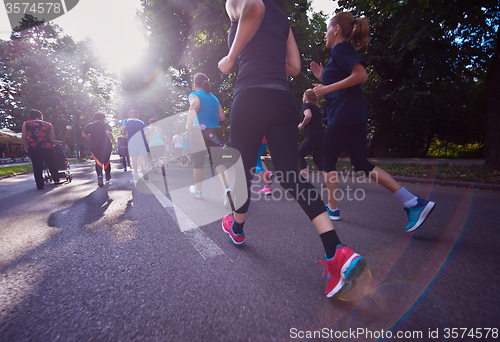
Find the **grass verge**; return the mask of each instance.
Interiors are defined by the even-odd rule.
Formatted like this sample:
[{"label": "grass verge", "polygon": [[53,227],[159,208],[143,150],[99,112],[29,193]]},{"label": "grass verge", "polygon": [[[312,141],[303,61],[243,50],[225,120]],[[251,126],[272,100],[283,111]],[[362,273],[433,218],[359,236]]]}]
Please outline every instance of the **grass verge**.
[{"label": "grass verge", "polygon": [[[9,176],[20,173],[30,172],[34,171],[33,170],[32,164],[25,164],[21,165],[11,165],[3,167],[0,167],[0,177],[4,177]],[[68,160],[70,164],[76,163],[88,160],[89,159],[70,159]]]},{"label": "grass verge", "polygon": [[[489,173],[484,170],[484,166],[480,165],[453,165],[448,163],[438,164],[397,163],[376,163],[375,165],[386,171],[393,176],[398,177],[418,178],[427,179],[433,179],[450,181],[473,182],[484,184],[500,184],[500,172]],[[350,162],[339,161],[336,168],[340,171],[351,171],[352,169]],[[308,161],[309,169],[316,169],[315,164]]]}]

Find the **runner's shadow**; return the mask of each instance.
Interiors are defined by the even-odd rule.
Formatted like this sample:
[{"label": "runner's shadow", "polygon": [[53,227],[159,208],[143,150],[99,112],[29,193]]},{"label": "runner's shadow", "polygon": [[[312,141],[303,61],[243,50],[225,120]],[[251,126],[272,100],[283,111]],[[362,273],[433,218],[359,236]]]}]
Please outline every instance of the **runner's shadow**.
[{"label": "runner's shadow", "polygon": [[104,216],[106,211],[113,201],[113,200],[109,198],[108,192],[106,188],[98,188],[84,197],[74,202],[72,206],[58,210],[50,214],[47,224],[51,227],[64,228],[69,228],[73,226],[76,220],[80,228],[98,221]]}]

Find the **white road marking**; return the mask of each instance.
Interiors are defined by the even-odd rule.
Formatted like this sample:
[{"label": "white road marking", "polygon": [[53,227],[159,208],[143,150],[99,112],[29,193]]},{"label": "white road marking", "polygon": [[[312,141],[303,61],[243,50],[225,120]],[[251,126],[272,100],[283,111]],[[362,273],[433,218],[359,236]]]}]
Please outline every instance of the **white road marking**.
[{"label": "white road marking", "polygon": [[167,197],[151,182],[147,181],[145,183],[158,200],[162,206],[166,209],[168,214],[178,223],[180,229],[190,241],[203,258],[205,259],[219,255],[225,254],[189,217]]}]

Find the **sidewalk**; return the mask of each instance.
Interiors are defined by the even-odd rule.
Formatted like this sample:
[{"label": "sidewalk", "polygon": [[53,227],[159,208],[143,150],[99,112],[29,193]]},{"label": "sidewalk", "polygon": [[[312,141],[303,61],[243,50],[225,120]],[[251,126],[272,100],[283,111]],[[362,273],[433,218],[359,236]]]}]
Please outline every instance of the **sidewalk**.
[{"label": "sidewalk", "polygon": [[[458,159],[436,158],[368,158],[369,161],[373,163],[392,163],[411,164],[409,163],[435,165],[439,164],[462,165],[485,165],[485,159]],[[339,162],[350,162],[349,157],[343,157],[339,158]],[[262,159],[267,161],[271,160],[272,163],[272,158],[268,156],[263,156]],[[307,156],[305,160],[312,160],[312,156]]]},{"label": "sidewalk", "polygon": [[[442,164],[457,165],[485,165],[485,159],[457,159],[435,158],[368,158],[369,161],[375,164],[389,164],[393,163],[402,164],[407,164],[438,165]],[[422,184],[430,184],[443,186],[478,189],[492,191],[500,191],[500,185],[496,184],[491,184],[470,182],[443,180],[435,179],[417,178],[394,176],[394,179],[400,182],[404,182]],[[349,157],[339,158],[339,162],[350,162]],[[264,155],[263,159],[272,162],[272,158]],[[309,156],[305,158],[312,161],[312,157]]]},{"label": "sidewalk", "polygon": [[[485,159],[458,159],[436,158],[368,158],[369,161],[373,163],[396,163],[409,164],[409,163],[434,165],[439,164],[462,165],[485,165]],[[347,157],[338,159],[341,161],[349,162],[351,160]]]}]

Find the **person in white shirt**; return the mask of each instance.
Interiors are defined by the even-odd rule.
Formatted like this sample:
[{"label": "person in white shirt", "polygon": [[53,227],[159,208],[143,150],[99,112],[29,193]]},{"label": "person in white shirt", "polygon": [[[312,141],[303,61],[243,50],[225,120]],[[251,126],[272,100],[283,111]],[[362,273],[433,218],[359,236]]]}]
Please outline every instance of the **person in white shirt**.
[{"label": "person in white shirt", "polygon": [[182,157],[183,156],[184,146],[184,141],[183,136],[179,133],[181,132],[177,132],[177,134],[173,136],[172,143],[174,147],[174,158],[177,159]]}]

